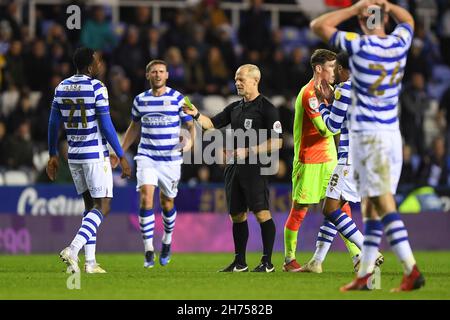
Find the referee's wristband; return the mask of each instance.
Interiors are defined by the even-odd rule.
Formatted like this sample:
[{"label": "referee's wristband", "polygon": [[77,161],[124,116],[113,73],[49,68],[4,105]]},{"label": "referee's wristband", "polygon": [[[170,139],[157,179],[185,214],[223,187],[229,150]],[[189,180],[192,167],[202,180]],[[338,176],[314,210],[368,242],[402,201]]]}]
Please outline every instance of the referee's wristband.
[{"label": "referee's wristband", "polygon": [[197,114],[193,116],[193,119],[197,121],[198,120],[200,116],[200,112],[197,112]]}]

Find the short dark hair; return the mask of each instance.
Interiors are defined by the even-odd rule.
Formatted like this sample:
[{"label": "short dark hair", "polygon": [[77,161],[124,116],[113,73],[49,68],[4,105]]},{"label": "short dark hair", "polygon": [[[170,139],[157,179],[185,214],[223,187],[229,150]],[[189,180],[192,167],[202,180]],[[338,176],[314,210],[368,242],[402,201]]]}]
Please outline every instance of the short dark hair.
[{"label": "short dark hair", "polygon": [[94,55],[95,51],[93,49],[85,47],[79,47],[81,48],[77,48],[74,54],[73,58],[73,62],[75,67],[78,71],[82,71],[83,70],[93,63],[94,59],[93,55]]},{"label": "short dark hair", "polygon": [[324,65],[327,61],[331,61],[336,60],[336,55],[337,54],[332,51],[325,49],[318,49],[313,52],[313,53],[310,60],[310,63],[313,69],[314,69],[316,65]]},{"label": "short dark hair", "polygon": [[155,65],[164,65],[166,68],[167,71],[167,63],[163,60],[156,59],[151,61],[147,64],[146,68],[146,72],[149,72],[152,66],[153,67]]},{"label": "short dark hair", "polygon": [[349,56],[347,52],[343,51],[340,51],[336,56],[337,63],[343,67],[345,69],[350,69],[349,66]]}]

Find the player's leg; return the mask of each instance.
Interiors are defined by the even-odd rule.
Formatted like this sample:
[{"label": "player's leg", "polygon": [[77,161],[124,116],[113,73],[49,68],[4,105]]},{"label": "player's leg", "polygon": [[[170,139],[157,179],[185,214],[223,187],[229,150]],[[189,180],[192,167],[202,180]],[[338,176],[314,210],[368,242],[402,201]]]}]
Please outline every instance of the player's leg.
[{"label": "player's leg", "polygon": [[[336,201],[326,201],[323,212],[326,219],[334,225],[346,244],[353,259],[359,252],[358,248],[362,248],[363,242],[363,236],[356,226],[351,217],[351,211],[349,206],[345,202],[341,202],[340,199],[344,199],[348,201],[352,201],[359,200],[357,196],[352,196],[352,190],[348,190],[346,178],[348,180],[350,168],[344,165],[337,165],[334,169],[333,173],[330,178],[327,187],[326,196],[330,198],[336,199]],[[354,243],[357,248],[349,244]]]},{"label": "player's leg", "polygon": [[139,221],[141,234],[144,245],[144,268],[150,268],[154,266],[154,259],[155,259],[153,243],[153,237],[155,225],[154,204],[153,202],[155,189],[158,184],[158,178],[156,170],[149,161],[140,158],[137,162],[136,179],[137,177],[137,190],[140,194],[140,198]]},{"label": "player's leg", "polygon": [[141,235],[143,240],[144,248],[144,268],[152,268],[154,265],[154,258],[155,260],[154,251],[153,240],[155,224],[154,206],[153,199],[154,199],[155,185],[149,184],[143,184],[139,186],[140,198],[139,221]]},{"label": "player's leg", "polygon": [[[89,239],[84,246],[85,264],[85,270],[87,265],[92,266],[97,265],[97,261],[95,257],[95,253],[97,245],[97,234],[96,234],[89,238]],[[86,217],[87,213],[94,208],[94,199],[92,199],[91,194],[87,191],[83,193],[84,206],[85,210],[83,213],[83,218]]]},{"label": "player's leg", "polygon": [[317,185],[310,175],[307,174],[307,165],[301,163],[294,166],[292,174],[292,206],[287,220],[284,227],[284,237],[285,259],[283,266],[283,271],[297,272],[300,270],[300,266],[296,260],[296,253],[298,232],[305,217],[310,204],[311,196],[307,193],[308,185],[311,186]]},{"label": "player's leg", "polygon": [[[84,247],[85,255],[85,263],[88,264],[96,264],[96,255],[95,257],[96,249],[96,235],[95,235],[91,237],[90,237]],[[82,194],[85,206],[85,210],[83,214],[83,217],[85,217],[89,211],[93,209],[94,207],[94,201],[89,192],[90,191],[87,191]]]},{"label": "player's leg", "polygon": [[171,251],[172,235],[174,230],[177,213],[174,203],[174,198],[168,197],[161,192],[160,195],[160,202],[162,210],[162,217],[164,228],[164,234],[163,234],[161,251],[159,259],[161,265],[163,266],[167,265],[170,261],[171,255]]},{"label": "player's leg", "polygon": [[260,264],[251,271],[255,272],[274,272],[275,269],[271,261],[276,232],[276,228],[269,210],[256,211],[255,215],[261,229],[261,235],[263,246],[263,253]]},{"label": "player's leg", "polygon": [[246,248],[249,235],[247,220],[247,213],[245,212],[230,214],[230,218],[232,222],[232,229],[235,252],[235,257],[231,264],[224,268],[218,271],[221,272],[248,272],[248,266],[246,262]]},{"label": "player's leg", "polygon": [[424,285],[425,281],[417,266],[410,244],[407,230],[396,208],[395,200],[392,194],[385,194],[371,199],[381,217],[381,223],[391,248],[402,265],[404,276],[400,285],[398,288],[393,289],[393,291],[408,291],[420,288]]},{"label": "player's leg", "polygon": [[[345,237],[340,233],[339,234],[345,245],[352,260],[353,266],[354,266],[354,270],[357,271],[358,269],[361,251],[362,247],[358,247],[358,245],[352,242]],[[351,219],[353,220],[352,215],[350,204],[347,201],[346,203],[342,205],[341,210],[343,212]],[[360,237],[363,237],[362,233]],[[360,232],[359,230],[358,228],[358,232]]]},{"label": "player's leg", "polygon": [[[108,212],[101,212],[102,208],[100,202],[96,202],[96,199],[105,198],[112,198],[113,194],[112,172],[109,160],[103,162],[84,164],[69,164],[71,172],[78,194],[82,194],[88,191],[94,200],[94,207],[86,213],[82,220],[81,226],[69,247],[65,248],[60,254],[63,261],[70,267],[67,271],[74,272],[79,272],[78,261],[78,254],[81,249],[92,237],[96,237],[97,231],[104,217]],[[105,207],[108,211],[110,209]]]},{"label": "player's leg", "polygon": [[293,200],[293,204],[290,211],[288,218],[285,224],[284,231],[285,260],[283,266],[283,271],[295,272],[299,271],[301,266],[296,260],[296,250],[297,246],[298,232],[300,228],[308,210],[309,206],[308,204],[301,204]]},{"label": "player's leg", "polygon": [[251,271],[256,272],[272,272],[275,270],[271,260],[276,232],[276,228],[269,210],[269,194],[268,181],[266,176],[261,174],[260,168],[250,168],[244,172],[240,172],[240,186],[243,191],[246,202],[246,206],[254,213],[261,230],[261,236],[263,247],[263,253],[261,259],[260,264]]},{"label": "player's leg", "polygon": [[166,265],[170,262],[172,237],[176,222],[177,212],[174,201],[178,191],[178,184],[181,173],[181,166],[159,166],[157,171],[158,179],[158,184],[161,191],[160,194],[160,202],[162,210],[162,219],[164,228],[164,232],[162,240],[161,255],[160,253],[159,261],[162,266]]},{"label": "player's leg", "polygon": [[[320,228],[317,236],[316,245],[316,249],[313,256],[308,263],[304,264],[300,269],[301,272],[305,272],[322,273],[322,264],[327,254],[337,232],[335,226],[329,220],[325,218]],[[324,203],[324,210],[328,210],[328,212],[336,210],[341,207],[341,204],[343,201],[327,197]]]},{"label": "player's leg", "polygon": [[232,230],[235,252],[235,256],[232,263],[218,272],[248,272],[248,267],[246,261],[246,248],[249,235],[249,232],[247,220],[247,207],[244,193],[235,174],[237,169],[233,167],[227,167],[225,170],[225,189],[228,207],[232,224]]}]

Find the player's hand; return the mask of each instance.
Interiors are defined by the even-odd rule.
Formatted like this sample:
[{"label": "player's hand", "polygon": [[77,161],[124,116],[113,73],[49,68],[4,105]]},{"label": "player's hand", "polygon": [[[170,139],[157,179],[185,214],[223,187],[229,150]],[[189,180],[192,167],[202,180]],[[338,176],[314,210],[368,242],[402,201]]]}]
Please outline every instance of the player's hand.
[{"label": "player's hand", "polygon": [[334,93],[333,89],[326,80],[322,80],[318,85],[314,87],[316,96],[320,104],[321,103],[326,103],[327,105],[332,103],[334,99]]},{"label": "player's hand", "polygon": [[198,112],[198,110],[195,105],[191,104],[191,107],[187,104],[184,102],[182,108],[183,112],[189,115],[193,116],[197,114]]},{"label": "player's hand", "polygon": [[122,169],[121,179],[122,178],[130,178],[131,176],[131,169],[127,160],[124,154],[121,158],[120,156],[120,165]]},{"label": "player's hand", "polygon": [[120,161],[117,155],[112,153],[110,155],[110,160],[111,166],[113,169],[117,168],[117,165],[118,167]]},{"label": "player's hand", "polygon": [[56,179],[57,172],[59,167],[59,163],[58,158],[57,156],[51,156],[47,163],[46,172],[50,180],[53,181]]}]

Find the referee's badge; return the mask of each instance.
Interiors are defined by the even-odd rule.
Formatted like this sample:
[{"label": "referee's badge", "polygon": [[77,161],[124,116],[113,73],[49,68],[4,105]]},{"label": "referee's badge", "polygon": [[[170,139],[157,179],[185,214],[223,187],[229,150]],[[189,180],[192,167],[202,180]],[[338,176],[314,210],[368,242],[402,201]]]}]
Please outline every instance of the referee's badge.
[{"label": "referee's badge", "polygon": [[247,130],[252,128],[252,123],[253,119],[245,119],[244,124],[244,128],[247,129]]}]

